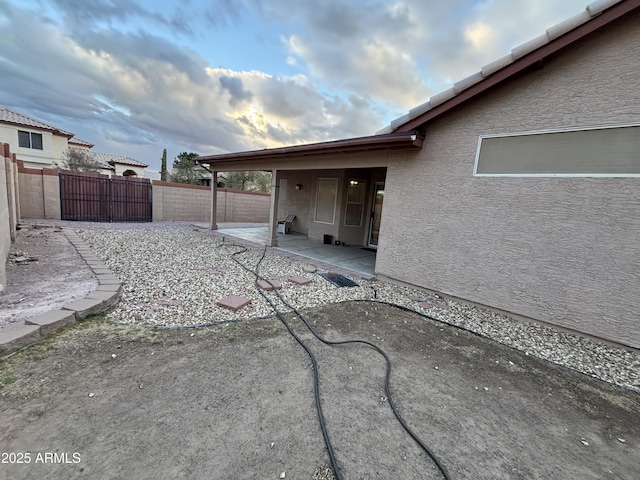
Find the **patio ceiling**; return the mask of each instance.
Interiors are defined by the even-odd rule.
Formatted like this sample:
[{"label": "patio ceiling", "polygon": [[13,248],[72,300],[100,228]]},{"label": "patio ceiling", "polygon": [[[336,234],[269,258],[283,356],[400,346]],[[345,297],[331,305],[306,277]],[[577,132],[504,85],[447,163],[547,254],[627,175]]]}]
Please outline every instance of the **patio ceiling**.
[{"label": "patio ceiling", "polygon": [[[198,157],[195,162],[206,165],[214,171],[290,169],[313,168],[378,167],[387,166],[388,155],[384,154],[391,151],[413,149],[418,150],[423,146],[424,135],[414,131],[409,131],[326,142],[250,151]],[[373,155],[361,155],[364,153],[377,153]]]}]

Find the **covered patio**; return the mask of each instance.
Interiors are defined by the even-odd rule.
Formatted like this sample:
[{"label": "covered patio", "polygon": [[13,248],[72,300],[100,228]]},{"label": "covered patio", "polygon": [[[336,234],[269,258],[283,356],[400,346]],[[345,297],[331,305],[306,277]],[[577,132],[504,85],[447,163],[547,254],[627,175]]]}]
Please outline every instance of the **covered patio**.
[{"label": "covered patio", "polygon": [[[411,131],[320,143],[199,157],[195,161],[204,166],[215,176],[218,172],[259,170],[272,172],[270,216],[266,229],[259,233],[244,231],[235,233],[252,236],[252,241],[275,248],[283,241],[287,250],[299,249],[307,254],[337,262],[352,264],[361,270],[373,273],[373,268],[362,264],[361,256],[375,265],[375,254],[367,249],[377,250],[382,213],[387,166],[408,150],[418,151],[422,146],[424,138],[421,134]],[[217,224],[217,186],[214,181],[211,186],[211,216],[210,229],[215,230],[221,227]],[[279,225],[289,217],[287,236],[279,232]],[[333,245],[323,245],[326,237],[332,237]]]},{"label": "covered patio", "polygon": [[[335,272],[349,274],[369,279],[374,277],[376,255],[375,251],[357,246],[347,246],[331,244],[327,244],[309,239],[306,235],[293,233],[291,234],[277,234],[278,246],[269,248],[275,252],[293,258],[298,259]],[[270,233],[268,224],[244,224],[222,223],[218,225],[218,233],[230,239],[238,239],[259,246],[264,246],[268,242]],[[198,226],[205,227],[205,223]]]}]

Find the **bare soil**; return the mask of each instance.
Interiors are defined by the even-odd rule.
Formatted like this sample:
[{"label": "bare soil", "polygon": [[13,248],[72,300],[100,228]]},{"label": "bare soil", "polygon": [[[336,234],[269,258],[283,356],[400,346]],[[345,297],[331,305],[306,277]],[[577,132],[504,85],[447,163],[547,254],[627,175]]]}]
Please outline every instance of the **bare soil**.
[{"label": "bare soil", "polygon": [[22,323],[27,319],[42,313],[56,309],[67,303],[82,298],[97,287],[97,281],[89,268],[70,243],[61,229],[45,224],[30,224],[24,223],[17,232],[16,241],[12,244],[6,266],[7,286],[0,296],[0,328],[13,323]]},{"label": "bare soil", "polygon": [[[311,361],[278,319],[254,320],[201,329],[165,330],[118,325],[97,316],[63,330],[0,362],[0,479],[156,479],[160,478],[281,479],[326,479],[327,455],[315,411]],[[640,479],[640,395],[536,359],[473,334],[385,305],[360,302],[349,302],[306,311],[307,318],[330,340],[361,338],[378,344],[392,360],[391,392],[403,418],[440,459],[452,479]],[[305,339],[319,360],[321,398],[327,427],[344,479],[442,479],[429,458],[402,429],[392,413],[384,391],[385,363],[372,348],[361,346],[327,346],[314,339],[299,319],[288,316],[295,331]],[[22,243],[14,246],[41,257],[37,263],[15,267],[13,297],[2,297],[2,312],[20,310],[23,316],[34,312],[23,306],[47,307],[79,291],[77,287],[91,288],[85,277],[72,275],[86,267],[60,231],[27,228]]]},{"label": "bare soil", "polygon": [[[96,318],[72,327],[0,363],[0,442],[2,452],[30,453],[30,463],[0,465],[0,479],[66,478],[151,478],[278,479],[283,471],[288,479],[311,479],[328,460],[315,412],[311,364],[307,356],[277,319],[258,320],[197,330],[161,330],[121,326]],[[640,396],[533,358],[479,337],[385,305],[353,302],[308,311],[308,318],[330,339],[365,338],[385,348],[393,363],[391,389],[402,416],[445,465],[452,479],[640,479]],[[291,323],[309,344],[319,360],[321,398],[329,432],[344,479],[417,479],[442,478],[430,460],[396,422],[383,392],[384,361],[372,348],[357,346],[329,347],[313,339],[298,319]],[[48,452],[66,454],[65,463],[35,463]]]}]

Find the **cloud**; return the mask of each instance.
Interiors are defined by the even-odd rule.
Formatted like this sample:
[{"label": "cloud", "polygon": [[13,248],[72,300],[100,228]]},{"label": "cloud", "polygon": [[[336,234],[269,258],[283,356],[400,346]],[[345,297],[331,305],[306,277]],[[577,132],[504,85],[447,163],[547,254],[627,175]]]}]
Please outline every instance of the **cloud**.
[{"label": "cloud", "polygon": [[218,78],[223,89],[229,93],[231,97],[229,101],[230,106],[235,107],[239,102],[248,101],[253,97],[253,93],[249,90],[245,90],[241,78],[224,75]]},{"label": "cloud", "polygon": [[[54,118],[61,126],[81,119],[84,125],[81,131],[94,136],[85,139],[95,143],[99,151],[125,146],[137,150],[144,145],[161,151],[163,142],[171,141],[186,150],[208,153],[245,150],[342,137],[346,134],[341,127],[362,116],[358,110],[368,108],[367,104],[338,99],[326,93],[304,75],[278,76],[257,72],[214,68],[198,53],[147,32],[124,32],[111,28],[83,29],[72,32],[29,11],[5,5],[5,14],[12,27],[5,37],[0,69],[3,82],[0,93],[0,103],[21,108],[26,113],[47,112],[39,118]],[[85,1],[74,15],[72,22],[100,23],[123,16],[113,6],[125,7],[131,2],[120,0],[116,2],[98,2],[96,9],[89,9]],[[382,123],[381,119],[369,118],[367,122],[359,122],[348,131],[371,135]],[[77,4],[70,0],[59,0],[57,4],[71,10]],[[134,9],[136,15],[153,15],[144,9]],[[147,163],[156,159],[139,158]]]},{"label": "cloud", "polygon": [[[159,4],[130,0],[57,0],[37,10],[0,0],[0,79],[0,103],[18,109],[73,132],[96,145],[96,150],[129,155],[159,151],[170,143],[180,151],[187,150],[205,154],[256,149],[372,134],[387,122],[510,50],[514,46],[540,34],[545,28],[580,11],[574,0],[564,2],[517,0],[452,0],[433,2],[418,0],[377,0],[301,2],[297,0],[222,0],[202,4],[197,0],[183,0],[170,11]],[[277,38],[281,65],[274,64],[273,72],[219,66],[215,52],[196,51],[188,39],[204,40],[207,29],[231,29],[244,25],[268,25],[256,34],[272,42]],[[138,158],[147,163],[159,162],[159,153],[151,158]]]}]

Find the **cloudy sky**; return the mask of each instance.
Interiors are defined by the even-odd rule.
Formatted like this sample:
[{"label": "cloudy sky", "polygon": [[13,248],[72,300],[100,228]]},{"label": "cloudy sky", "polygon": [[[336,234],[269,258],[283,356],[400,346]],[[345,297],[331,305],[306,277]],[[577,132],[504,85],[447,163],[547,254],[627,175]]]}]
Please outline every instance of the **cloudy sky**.
[{"label": "cloudy sky", "polygon": [[95,144],[94,151],[131,156],[158,171],[163,148],[167,148],[169,164],[180,151],[192,151],[203,155],[370,135],[404,113],[522,43],[544,32],[547,28],[583,10],[589,0],[71,0],[0,0],[0,104],[74,133],[77,137]]}]

